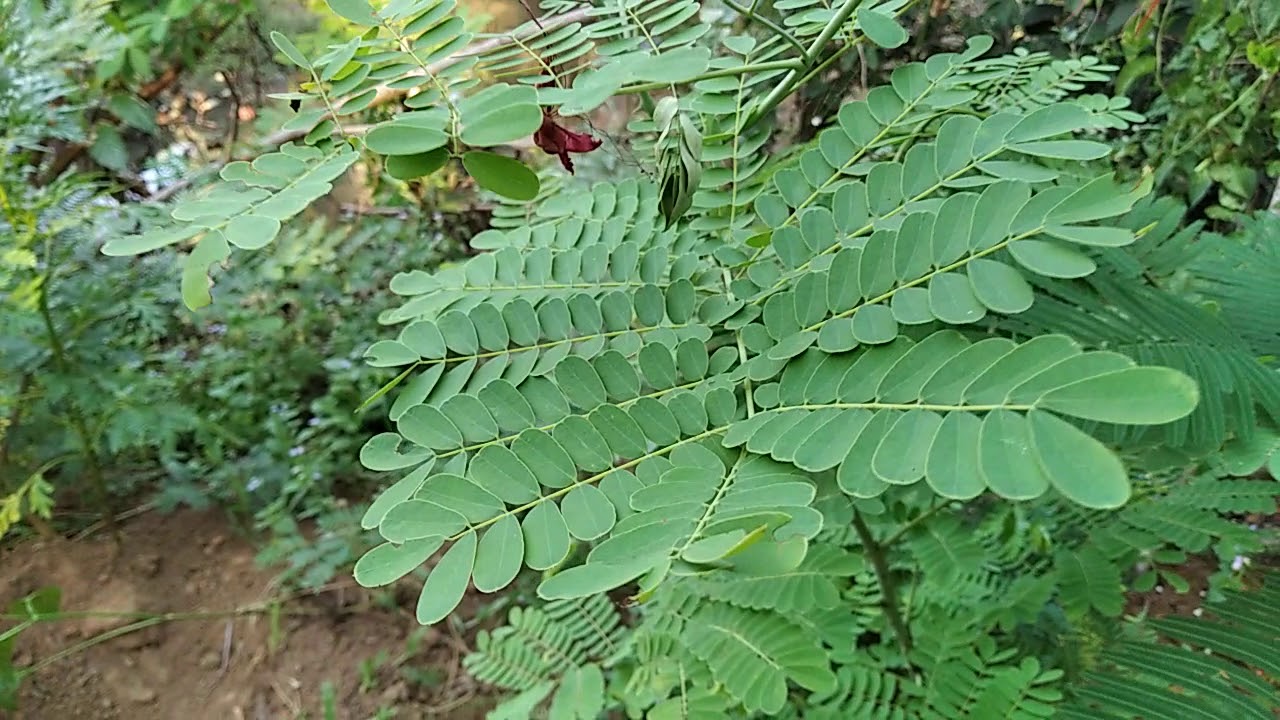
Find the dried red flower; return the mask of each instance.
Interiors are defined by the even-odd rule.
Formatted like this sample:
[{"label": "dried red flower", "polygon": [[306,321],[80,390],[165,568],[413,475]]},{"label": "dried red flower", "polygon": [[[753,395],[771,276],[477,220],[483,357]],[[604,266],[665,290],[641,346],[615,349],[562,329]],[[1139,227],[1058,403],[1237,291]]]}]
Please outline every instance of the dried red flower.
[{"label": "dried red flower", "polygon": [[601,146],[602,141],[588,134],[571,131],[557,123],[553,111],[544,107],[541,127],[533,135],[533,142],[546,153],[558,156],[564,168],[572,174],[574,169],[569,153],[585,153],[593,151]]}]

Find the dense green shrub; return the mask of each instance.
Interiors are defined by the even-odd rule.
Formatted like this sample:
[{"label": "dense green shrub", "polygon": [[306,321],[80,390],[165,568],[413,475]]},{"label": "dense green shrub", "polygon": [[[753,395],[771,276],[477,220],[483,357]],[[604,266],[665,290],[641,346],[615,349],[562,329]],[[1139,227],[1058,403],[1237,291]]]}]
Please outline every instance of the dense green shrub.
[{"label": "dense green shrub", "polygon": [[[55,490],[102,512],[121,501],[159,489],[159,505],[219,503],[264,527],[291,528],[282,545],[298,548],[297,521],[321,517],[352,500],[357,508],[366,495],[368,474],[354,460],[365,425],[373,416],[350,413],[378,385],[378,371],[360,364],[364,327],[376,317],[378,303],[366,300],[387,283],[396,264],[433,264],[458,251],[433,221],[395,216],[334,225],[322,217],[288,232],[272,257],[248,256],[222,294],[223,304],[201,318],[184,312],[166,274],[170,256],[99,262],[103,240],[154,225],[158,215],[151,206],[119,203],[118,188],[90,175],[69,173],[48,183],[44,176],[68,144],[94,142],[91,121],[107,108],[137,110],[114,118],[138,126],[155,111],[115,101],[120,89],[154,79],[145,71],[164,47],[183,63],[195,61],[191,46],[204,31],[238,21],[244,6],[230,3],[203,12],[177,2],[160,11],[137,3],[67,2],[42,3],[13,0],[0,4],[0,331],[0,495],[4,528],[32,509],[47,517]],[[376,260],[357,251],[372,238],[403,237],[394,256]],[[330,569],[345,562],[336,556],[322,563]]]},{"label": "dense green shrub", "polygon": [[1280,97],[1274,87],[1280,68],[1280,6],[1268,0],[1202,0],[1190,3],[1164,2],[1144,23],[1133,22],[1119,50],[1123,60],[1117,88],[1132,97],[1149,121],[1124,154],[1126,162],[1153,167],[1160,185],[1225,226],[1234,222],[1237,215],[1272,206],[1280,167]]}]

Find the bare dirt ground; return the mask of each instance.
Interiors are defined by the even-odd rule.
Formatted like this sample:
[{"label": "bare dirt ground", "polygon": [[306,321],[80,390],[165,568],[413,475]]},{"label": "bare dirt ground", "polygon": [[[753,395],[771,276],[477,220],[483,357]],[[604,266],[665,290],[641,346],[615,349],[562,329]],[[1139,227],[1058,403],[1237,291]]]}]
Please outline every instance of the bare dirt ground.
[{"label": "bare dirt ground", "polygon": [[[151,512],[121,525],[118,546],[105,530],[80,541],[60,539],[23,542],[0,548],[0,608],[44,586],[61,588],[61,611],[140,613],[222,613],[215,618],[174,620],[117,637],[64,658],[23,681],[17,714],[0,715],[5,720],[322,720],[322,684],[332,683],[338,720],[445,718],[460,720],[480,719],[493,704],[492,696],[468,678],[459,665],[470,640],[447,629],[421,628],[411,615],[417,589],[410,584],[385,607],[373,604],[374,597],[340,576],[337,586],[317,595],[291,597],[272,583],[273,572],[255,566],[253,545],[236,535],[217,512],[182,511],[169,515]],[[48,623],[24,632],[17,641],[15,663],[23,667],[134,620],[96,615]],[[1205,558],[1191,558],[1181,573],[1192,583],[1192,592],[1130,594],[1127,613],[1189,614],[1203,602],[1200,593],[1217,563]],[[265,604],[282,598],[278,617],[262,610]],[[1276,558],[1258,559],[1273,568]],[[474,609],[474,597],[463,602]]]},{"label": "bare dirt ground", "polygon": [[[273,720],[322,717],[322,683],[332,683],[338,718],[479,718],[493,704],[482,689],[474,686],[459,668],[467,643],[448,630],[422,629],[402,606],[384,609],[370,605],[370,596],[350,583],[321,594],[287,599],[276,616],[256,610],[233,616],[171,621],[114,638],[52,664],[24,681],[15,720]],[[0,550],[0,606],[50,584],[62,589],[62,611],[171,612],[222,612],[259,607],[286,594],[272,584],[272,573],[255,565],[252,545],[234,535],[218,513],[186,511],[168,515],[148,513],[120,527],[118,547],[104,531],[78,542],[63,539],[22,543]],[[17,641],[15,663],[22,667],[135,619],[97,616],[44,624],[24,632]]]}]

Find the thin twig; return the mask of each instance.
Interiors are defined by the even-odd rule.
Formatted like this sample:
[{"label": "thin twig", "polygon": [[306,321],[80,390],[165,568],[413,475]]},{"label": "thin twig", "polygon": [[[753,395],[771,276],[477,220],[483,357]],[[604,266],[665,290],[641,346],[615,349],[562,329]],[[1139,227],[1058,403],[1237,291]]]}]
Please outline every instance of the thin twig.
[{"label": "thin twig", "polygon": [[229,70],[223,70],[224,81],[232,100],[232,104],[229,115],[230,126],[224,149],[224,164],[232,161],[235,145],[238,139],[240,125],[239,114],[242,103],[238,92],[235,86],[235,77]]},{"label": "thin twig", "polygon": [[930,518],[935,514],[947,506],[945,502],[932,507],[901,526],[880,544],[886,548],[892,546],[900,539],[917,526]]},{"label": "thin twig", "polygon": [[[155,509],[157,506],[155,502],[148,502],[134,508],[115,514],[113,518],[114,522],[119,523]],[[90,525],[71,538],[75,542],[82,540],[107,525],[104,521],[100,520]]]},{"label": "thin twig", "polygon": [[540,30],[545,31],[537,15],[533,11],[526,0],[518,0],[530,18]]},{"label": "thin twig", "polygon": [[234,621],[228,618],[225,624],[221,656],[221,661],[218,676],[220,679],[225,674],[229,667],[232,648]]}]

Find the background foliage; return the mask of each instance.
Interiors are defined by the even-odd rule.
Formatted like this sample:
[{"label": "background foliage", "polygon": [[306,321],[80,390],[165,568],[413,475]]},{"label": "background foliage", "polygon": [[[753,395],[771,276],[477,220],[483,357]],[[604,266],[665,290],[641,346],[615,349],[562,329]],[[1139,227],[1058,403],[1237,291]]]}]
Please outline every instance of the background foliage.
[{"label": "background foliage", "polygon": [[[420,623],[448,618],[467,592],[500,593],[525,577],[538,589],[477,638],[467,671],[513,694],[492,717],[655,717],[1126,717],[1175,700],[1165,677],[1189,658],[1154,642],[1154,633],[1225,653],[1215,671],[1180,687],[1180,710],[1208,716],[1226,694],[1245,718],[1274,712],[1273,626],[1242,562],[1270,551],[1272,536],[1249,525],[1274,515],[1280,393],[1275,277],[1280,221],[1267,211],[1277,172],[1276,13],[1267,3],[992,3],[978,12],[944,2],[542,2],[543,18],[489,37],[445,0],[328,1],[321,21],[264,15],[254,4],[0,1],[5,67],[0,76],[3,367],[3,524],[49,522],[54,500],[114,512],[122,498],[224,506],[271,537],[262,555],[294,582],[315,587],[350,569],[369,588],[416,578]],[[1124,620],[1126,592],[1189,588],[1179,570],[1191,556],[1214,558],[1212,620]],[[223,99],[183,106],[175,89],[196,68],[192,84]],[[200,139],[178,143],[184,115],[198,125],[222,111]],[[292,64],[300,80],[264,66],[268,56]],[[625,120],[594,128],[619,107]]]}]

